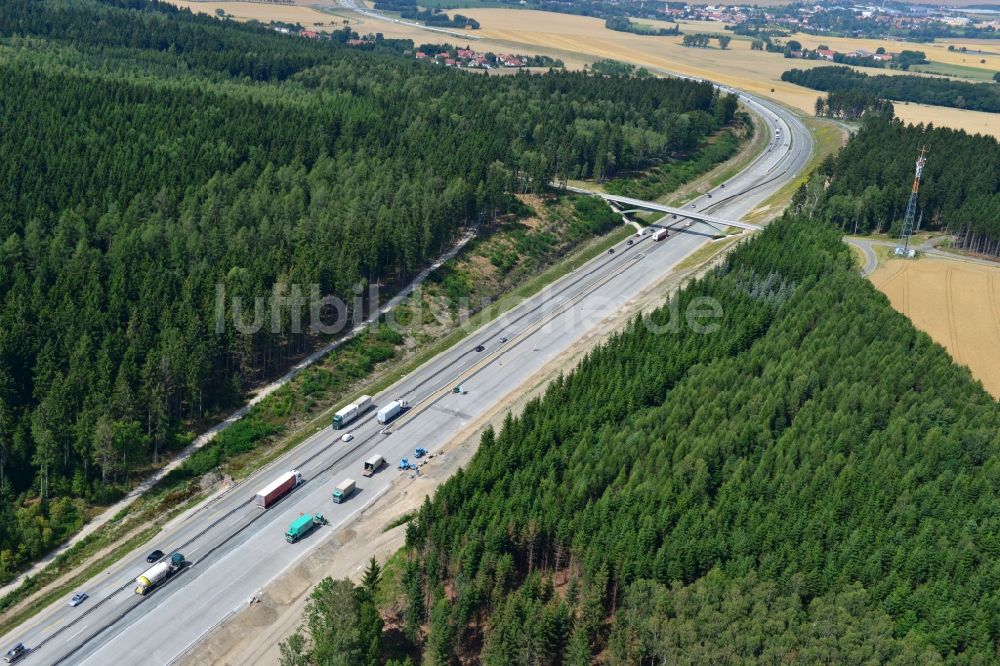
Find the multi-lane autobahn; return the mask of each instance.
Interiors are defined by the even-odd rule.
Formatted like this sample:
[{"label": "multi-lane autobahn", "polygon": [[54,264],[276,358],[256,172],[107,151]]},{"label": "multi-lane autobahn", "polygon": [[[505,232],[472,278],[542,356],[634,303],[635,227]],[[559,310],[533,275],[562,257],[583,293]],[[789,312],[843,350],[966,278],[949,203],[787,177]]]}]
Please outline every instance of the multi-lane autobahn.
[{"label": "multi-lane autobahn", "polygon": [[[464,426],[481,415],[632,298],[664,278],[680,260],[712,238],[716,231],[703,223],[668,217],[661,222],[678,230],[662,242],[654,242],[646,234],[597,257],[470,336],[467,341],[433,359],[375,398],[376,406],[404,397],[414,407],[385,434],[375,419],[376,407],[348,427],[355,439],[341,442],[343,431],[319,430],[294,450],[209,503],[174,519],[150,545],[125,557],[77,586],[91,597],[75,609],[57,602],[0,639],[0,653],[19,640],[31,650],[23,664],[167,664],[185,652],[212,628],[349,521],[401,478],[395,464],[419,446],[438,452]],[[811,134],[797,118],[777,105],[741,94],[742,101],[765,120],[771,140],[767,150],[718,190],[693,202],[696,210],[726,219],[738,219],[805,169],[812,149]],[[192,564],[148,597],[134,594],[134,579],[147,568],[145,554],[154,548],[182,552]],[[271,509],[263,512],[250,501],[255,492],[281,472],[298,469],[306,481]],[[301,513],[322,512],[331,522],[292,546],[282,537],[287,525]],[[331,490],[347,476],[358,480],[358,490],[345,504],[332,504]],[[361,477],[362,462],[373,453],[382,453],[390,464],[371,478]],[[461,383],[466,393],[452,393],[452,388]]]}]

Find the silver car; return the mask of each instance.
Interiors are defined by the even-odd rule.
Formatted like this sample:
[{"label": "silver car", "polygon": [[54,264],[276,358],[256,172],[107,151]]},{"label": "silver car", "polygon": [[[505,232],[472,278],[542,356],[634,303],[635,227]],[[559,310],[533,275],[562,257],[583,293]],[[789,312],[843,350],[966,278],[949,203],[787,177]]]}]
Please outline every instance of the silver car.
[{"label": "silver car", "polygon": [[84,592],[78,592],[72,597],[68,603],[69,606],[74,607],[78,606],[82,603],[88,598],[88,594]]},{"label": "silver car", "polygon": [[4,662],[9,664],[14,663],[28,654],[29,650],[21,643],[16,644],[4,654]]}]

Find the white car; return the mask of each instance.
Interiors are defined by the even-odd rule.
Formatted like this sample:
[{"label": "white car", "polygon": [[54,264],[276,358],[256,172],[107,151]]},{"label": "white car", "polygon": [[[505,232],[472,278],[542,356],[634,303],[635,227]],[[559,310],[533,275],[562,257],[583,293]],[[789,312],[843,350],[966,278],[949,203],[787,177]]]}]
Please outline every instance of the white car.
[{"label": "white car", "polygon": [[343,442],[348,442],[352,441],[354,437],[352,433],[346,433],[341,438]]},{"label": "white car", "polygon": [[88,594],[84,592],[77,592],[71,599],[68,603],[69,606],[74,607],[79,605],[88,598]]}]

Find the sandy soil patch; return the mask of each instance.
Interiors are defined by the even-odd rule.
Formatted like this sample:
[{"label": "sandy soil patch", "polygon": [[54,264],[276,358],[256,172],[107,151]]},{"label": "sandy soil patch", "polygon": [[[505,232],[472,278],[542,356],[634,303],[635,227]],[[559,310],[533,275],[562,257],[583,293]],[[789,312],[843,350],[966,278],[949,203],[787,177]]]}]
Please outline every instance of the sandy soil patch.
[{"label": "sandy soil patch", "polygon": [[534,210],[536,214],[519,219],[517,223],[534,231],[544,226],[544,222],[538,213],[546,209],[546,202],[542,197],[534,194],[522,194],[516,196],[521,202]]},{"label": "sandy soil patch", "polygon": [[915,325],[948,350],[956,362],[968,366],[974,375],[994,397],[1000,399],[1000,284],[1000,268],[947,259],[924,257],[917,261],[889,260],[871,275],[871,282],[886,295],[895,309],[908,316]]}]

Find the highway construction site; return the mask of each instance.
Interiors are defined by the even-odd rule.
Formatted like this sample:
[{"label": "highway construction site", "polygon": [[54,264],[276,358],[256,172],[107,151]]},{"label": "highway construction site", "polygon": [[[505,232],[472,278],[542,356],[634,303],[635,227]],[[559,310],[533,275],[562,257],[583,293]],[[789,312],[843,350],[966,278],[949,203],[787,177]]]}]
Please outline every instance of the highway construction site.
[{"label": "highway construction site", "polygon": [[[279,605],[293,606],[308,586],[278,584],[313,570],[315,557],[337,567],[336,574],[351,573],[377,548],[398,546],[398,531],[375,535],[394,518],[413,508],[430,489],[472,455],[480,429],[540,389],[554,373],[567,369],[582,352],[618,326],[639,307],[662,303],[663,295],[687,274],[673,270],[683,259],[719,238],[719,229],[704,221],[675,219],[670,212],[657,223],[675,233],[656,242],[650,232],[631,238],[597,257],[470,336],[467,342],[438,355],[386,391],[371,397],[372,408],[347,426],[353,437],[344,442],[344,429],[322,428],[282,458],[165,526],[154,543],[170,557],[182,553],[185,564],[148,594],[132,594],[135,583],[149,568],[136,552],[112,564],[99,576],[84,583],[93,599],[79,612],[53,604],[3,640],[21,640],[31,651],[29,663],[129,663],[150,660],[157,663],[199,659],[199,642],[234,614],[253,618],[250,600],[273,599],[276,619]],[[801,173],[813,152],[810,133],[795,116],[775,105],[744,96],[744,102],[764,119],[775,138],[761,155],[716,192],[690,203],[692,212],[736,221]],[[296,479],[271,503],[258,501],[258,494],[292,469]],[[398,461],[413,457],[417,447],[435,456],[415,469],[399,469]],[[364,463],[377,453],[389,464],[363,479]],[[330,500],[346,478],[353,482],[342,504]],[[375,417],[395,402],[402,408],[386,419]],[[306,515],[324,518],[294,529],[290,527]],[[138,630],[150,638],[143,644],[128,640]],[[278,632],[287,626],[275,620]]]}]

